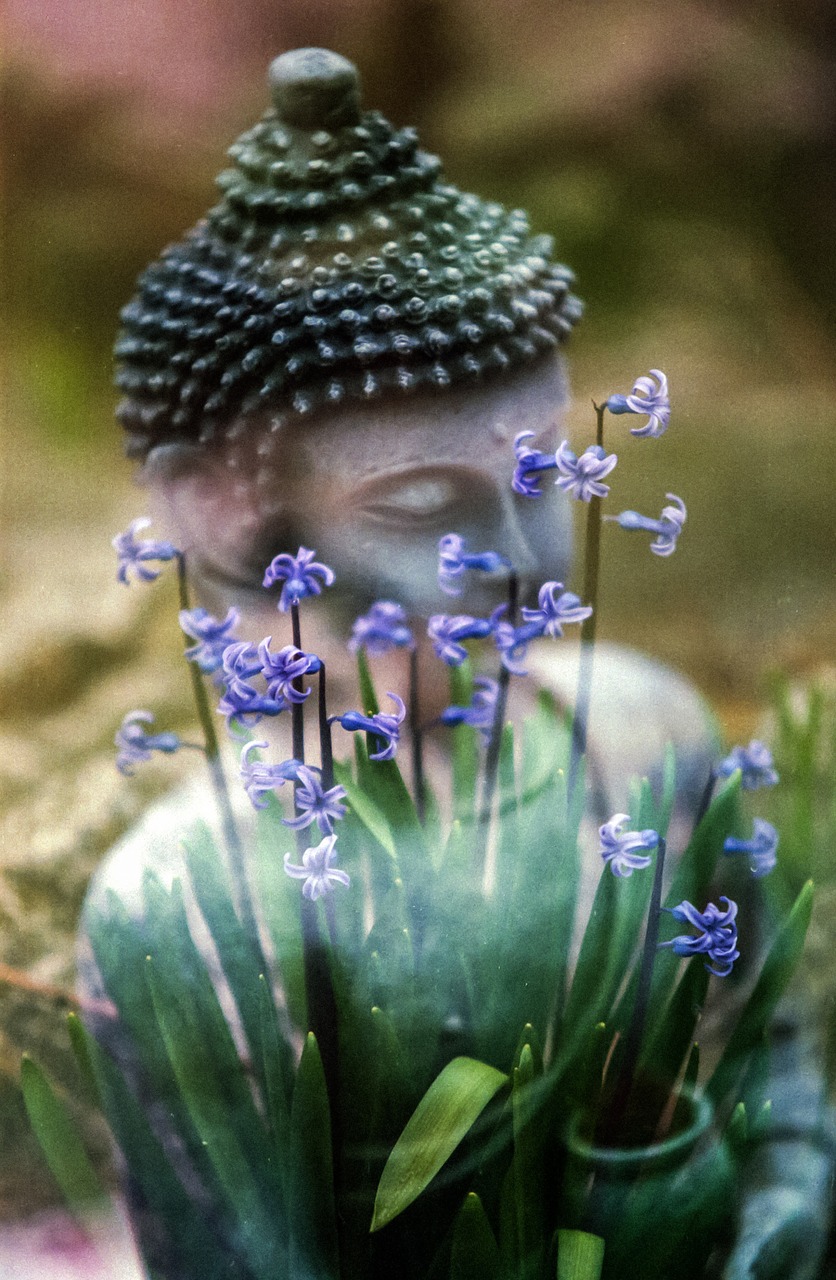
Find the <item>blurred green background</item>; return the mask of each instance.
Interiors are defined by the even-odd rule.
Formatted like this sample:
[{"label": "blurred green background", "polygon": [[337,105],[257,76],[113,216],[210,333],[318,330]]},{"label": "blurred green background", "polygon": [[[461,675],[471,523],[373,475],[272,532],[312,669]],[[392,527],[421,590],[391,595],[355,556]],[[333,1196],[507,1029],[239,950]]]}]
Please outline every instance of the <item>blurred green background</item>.
[{"label": "blurred green background", "polygon": [[[559,259],[572,264],[588,311],[570,346],[575,400],[571,421],[579,433],[594,422],[588,399],[624,390],[651,365],[666,370],[672,388],[672,426],[662,441],[625,450],[623,503],[657,515],[665,490],[683,495],[691,517],[675,558],[657,562],[636,541],[608,534],[601,614],[602,633],[638,645],[687,673],[712,698],[733,738],[756,729],[770,670],[826,685],[834,680],[834,406],[836,402],[836,263],[831,245],[836,216],[834,30],[827,0],[704,2],[487,0],[197,0],[174,7],[162,0],[9,0],[0,77],[5,169],[2,350],[5,365],[0,654],[0,960],[44,982],[72,982],[71,939],[84,885],[98,858],[173,775],[152,768],[131,787],[113,773],[111,736],[125,709],[141,701],[173,724],[189,722],[167,593],[124,592],[114,583],[109,538],[141,509],[114,425],[110,351],[118,314],[143,266],[208,208],[227,145],[266,107],[265,68],[275,54],[302,43],[331,46],[359,63],[366,102],[399,124],[414,123],[457,185],[529,210],[534,229],[555,234]],[[47,1056],[72,1089],[61,1022],[49,1003],[0,989],[0,1216],[47,1202],[52,1195],[23,1123],[16,1084],[21,1046]]]}]

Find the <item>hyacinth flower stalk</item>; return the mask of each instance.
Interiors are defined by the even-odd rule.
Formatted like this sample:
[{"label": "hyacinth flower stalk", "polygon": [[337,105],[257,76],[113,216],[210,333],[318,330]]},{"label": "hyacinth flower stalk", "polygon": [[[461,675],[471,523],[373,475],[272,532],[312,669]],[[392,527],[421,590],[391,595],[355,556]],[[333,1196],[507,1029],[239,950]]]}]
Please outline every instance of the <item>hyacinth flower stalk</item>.
[{"label": "hyacinth flower stalk", "polygon": [[[602,497],[600,493],[592,493],[588,500],[584,556],[583,599],[591,608],[590,614],[583,622],[581,628],[578,679],[572,734],[572,752],[569,770],[569,791],[573,791],[577,782],[581,761],[586,753],[593,683],[594,654],[598,615],[602,517]],[[596,447],[604,457],[604,416],[607,406],[593,403],[596,416]]]},{"label": "hyacinth flower stalk", "polygon": [[[504,616],[503,624],[513,634],[517,625],[519,608],[519,580],[515,568],[506,557],[494,551],[468,552],[464,538],[455,533],[449,533],[440,540],[438,578],[440,588],[449,594],[458,595],[462,589],[462,579],[466,571],[477,571],[489,573],[505,572],[507,576],[507,604],[494,611],[489,620],[490,630],[496,634],[500,617]],[[477,847],[478,870],[484,871],[487,852],[488,835],[497,781],[502,732],[506,716],[511,667],[503,660],[497,676],[493,723],[487,738],[480,817],[481,838]],[[529,433],[522,433],[515,442],[518,462],[513,484],[521,486],[521,491],[531,494],[525,483],[527,465],[539,466],[541,462],[549,463],[547,455],[532,453],[520,445]]]},{"label": "hyacinth flower stalk", "polygon": [[406,649],[409,656],[408,706],[412,761],[413,792],[419,819],[423,823],[426,815],[426,787],[424,769],[424,753],[421,714],[420,677],[417,647],[403,606],[395,602],[382,600],[374,603],[368,612],[355,620],[349,645],[350,651],[356,654],[362,650],[368,656],[380,656],[394,649]]},{"label": "hyacinth flower stalk", "polygon": [[[327,956],[321,942],[315,897],[303,894],[300,898],[300,907],[305,983],[310,1027],[318,1042],[329,1093],[333,1097],[337,1075],[336,1006]],[[323,585],[331,587],[336,577],[328,566],[315,560],[315,552],[301,545],[295,557],[286,552],[276,556],[264,572],[263,587],[270,588],[282,583],[277,609],[281,613],[291,613],[292,646],[303,654],[299,601],[321,594]],[[290,682],[293,696],[290,702],[292,746],[292,756],[302,766],[306,764],[304,721],[304,675],[300,671]],[[328,787],[333,784],[333,772],[330,757],[330,736],[325,712],[325,736],[329,758],[323,761],[323,776]],[[304,828],[296,827],[296,843],[301,865],[306,866],[307,843]],[[325,664],[318,660],[321,708],[325,699]],[[294,782],[294,807],[298,816],[304,812],[304,806],[297,803],[301,784],[298,773]],[[329,932],[334,933],[330,910],[327,921]],[[320,709],[320,727],[324,721]],[[326,910],[330,899],[326,896]]]},{"label": "hyacinth flower stalk", "polygon": [[[143,517],[133,521],[126,532],[116,536],[112,544],[117,554],[117,579],[127,585],[131,571],[138,581],[149,582],[158,578],[160,570],[149,568],[149,562],[163,563],[174,560],[176,564],[181,629],[185,640],[192,691],[203,738],[203,750],[207,763],[223,830],[238,907],[252,944],[261,956],[258,927],[247,877],[243,847],[235,820],[221,757],[215,725],[202,675],[217,671],[217,659],[220,642],[230,640],[232,627],[238,622],[237,612],[231,609],[223,623],[213,619],[202,609],[192,611],[185,554],[169,542],[137,539],[136,533],[150,524],[150,519]],[[188,643],[197,639],[196,646]]]},{"label": "hyacinth flower stalk", "polygon": [[[612,1145],[620,1129],[629,1106],[646,1023],[651,991],[654,964],[658,943],[666,846],[666,841],[654,831],[647,830],[637,833],[643,842],[642,848],[656,847],[656,859],[652,889],[639,965],[636,995],[625,1039],[621,1064],[610,1102],[601,1120],[601,1133],[604,1145]],[[622,845],[628,842],[622,837]],[[615,865],[611,863],[611,868],[615,872]]]},{"label": "hyacinth flower stalk", "polygon": [[[497,688],[494,709],[494,717],[486,747],[483,784],[479,823],[482,837],[477,844],[477,855],[480,869],[484,873],[486,867],[488,836],[497,785],[502,733],[506,717],[511,670],[501,661],[496,679]],[[506,617],[510,626],[515,627],[518,619],[519,605],[519,583],[516,571],[511,567],[508,571],[508,600]]]},{"label": "hyacinth flower stalk", "polygon": [[[441,539],[439,546],[439,586],[449,594],[461,594],[461,580],[467,570],[474,570],[493,574],[500,571],[506,572],[508,580],[506,617],[511,628],[517,625],[519,586],[516,570],[507,558],[492,550],[475,553],[467,551],[465,541],[458,534],[450,533]],[[480,824],[482,835],[479,845],[483,870],[486,857],[488,833],[497,780],[502,730],[505,721],[510,677],[510,670],[502,663],[498,675],[493,724],[487,742],[485,762]]]},{"label": "hyacinth flower stalk", "polygon": [[[220,753],[214,722],[202,676],[203,670],[215,664],[208,659],[207,628],[212,622],[212,640],[223,634],[226,639],[237,616],[232,610],[224,623],[219,623],[201,610],[192,612],[189,593],[186,557],[182,551],[169,542],[136,539],[137,532],[149,526],[150,519],[143,517],[133,521],[127,531],[115,537],[112,544],[117,554],[117,579],[127,586],[131,572],[141,582],[155,581],[161,570],[149,568],[150,563],[163,563],[174,560],[176,564],[181,628],[187,644],[186,650],[193,696],[203,738],[203,748],[220,817],[239,911],[253,945],[261,955],[258,929],[246,873],[244,853],[234,816]],[[199,644],[192,646],[188,643],[196,639]]]},{"label": "hyacinth flower stalk", "polygon": [[[327,706],[326,663],[319,658],[318,675],[318,724],[320,755],[319,781],[314,772],[302,766],[301,786],[298,775],[294,795],[297,818],[285,823],[296,828],[298,837],[304,824],[309,826],[314,814],[325,837],[318,848],[318,856],[324,859],[323,865],[326,881],[324,904],[327,925],[332,946],[336,950],[338,944],[336,918],[329,888],[338,883],[347,886],[350,882],[345,872],[332,868],[335,858],[333,824],[345,815],[345,790],[335,784],[332,732]],[[307,852],[303,857],[303,865],[307,866]],[[285,858],[285,870],[289,869]],[[336,1049],[331,1049],[332,1058]]]},{"label": "hyacinth flower stalk", "polygon": [[[245,852],[234,814],[219,745],[218,737],[199,658],[204,656],[200,647],[188,663],[192,691],[203,738],[205,754],[229,856],[230,871],[235,890],[237,903],[248,937],[265,970],[267,966],[261,946],[260,934],[247,872]],[[194,627],[189,626],[193,617],[185,553],[178,550],[176,554],[177,576],[181,629],[189,651],[188,641],[195,639]]]},{"label": "hyacinth flower stalk", "polygon": [[[276,556],[267,568],[264,575],[263,586],[268,589],[281,581],[282,587],[278,607],[280,612],[291,612],[292,643],[296,650],[302,651],[301,630],[299,611],[299,600],[321,593],[323,583],[330,586],[334,580],[333,570],[315,560],[315,552],[301,546],[296,556],[285,553]],[[299,697],[293,701],[291,709],[292,733],[292,755],[304,764],[304,722],[302,708],[303,692],[302,678],[299,674],[292,683]]]}]

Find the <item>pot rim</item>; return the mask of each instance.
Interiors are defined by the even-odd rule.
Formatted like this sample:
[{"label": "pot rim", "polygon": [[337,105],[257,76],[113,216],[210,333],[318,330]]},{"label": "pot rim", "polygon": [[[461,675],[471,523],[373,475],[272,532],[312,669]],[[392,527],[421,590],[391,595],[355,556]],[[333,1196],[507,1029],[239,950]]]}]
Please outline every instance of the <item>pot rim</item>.
[{"label": "pot rim", "polygon": [[639,1147],[601,1147],[583,1138],[579,1132],[588,1117],[581,1115],[572,1118],[566,1138],[569,1153],[600,1166],[623,1168],[642,1165],[649,1161],[666,1161],[678,1155],[688,1152],[705,1133],[713,1122],[714,1108],[707,1097],[692,1090],[681,1090],[677,1101],[686,1101],[692,1109],[692,1119],[687,1127],[672,1137]]}]

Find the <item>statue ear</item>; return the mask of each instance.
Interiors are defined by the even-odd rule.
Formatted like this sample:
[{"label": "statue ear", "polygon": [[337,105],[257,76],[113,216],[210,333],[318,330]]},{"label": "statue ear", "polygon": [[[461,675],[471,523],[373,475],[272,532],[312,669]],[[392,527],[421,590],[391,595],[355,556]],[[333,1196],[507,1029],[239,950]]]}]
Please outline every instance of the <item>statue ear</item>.
[{"label": "statue ear", "polygon": [[138,481],[143,486],[153,487],[160,484],[166,484],[182,479],[184,475],[196,472],[200,468],[205,451],[197,444],[178,441],[155,446],[149,452],[138,474]]},{"label": "statue ear", "polygon": [[264,457],[258,446],[263,436],[252,432],[240,441],[223,440],[209,444],[174,442],[157,445],[151,450],[139,474],[139,482],[152,493],[151,505],[174,535],[179,546],[190,556],[192,567],[199,575],[210,574],[215,581],[226,580],[235,586],[260,586],[264,568],[279,551],[295,551],[299,544],[288,522],[288,475],[285,465]]}]

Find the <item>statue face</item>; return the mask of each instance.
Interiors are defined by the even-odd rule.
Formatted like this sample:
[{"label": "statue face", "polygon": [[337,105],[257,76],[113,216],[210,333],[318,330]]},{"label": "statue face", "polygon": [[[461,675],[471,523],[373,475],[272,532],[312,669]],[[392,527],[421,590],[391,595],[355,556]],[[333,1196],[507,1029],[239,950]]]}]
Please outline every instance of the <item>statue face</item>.
[{"label": "statue face", "polygon": [[265,567],[276,554],[307,546],[336,571],[337,583],[329,595],[357,613],[376,599],[393,598],[419,616],[440,611],[484,612],[504,597],[504,583],[472,573],[465,593],[455,603],[440,593],[437,584],[437,543],[444,533],[459,532],[473,551],[498,550],[512,561],[529,593],[550,577],[565,580],[570,561],[571,515],[569,501],[545,476],[540,500],[518,497],[512,490],[514,436],[521,430],[535,431],[537,448],[555,449],[566,389],[562,364],[556,359],[482,388],[384,401],[308,419],[292,419],[275,432],[266,424],[248,423],[236,438],[209,446],[165,445],[150,454],[141,479],[154,491],[161,514],[187,555],[202,598],[212,609],[234,600],[249,609],[261,601],[272,613],[273,604],[260,587]]}]

